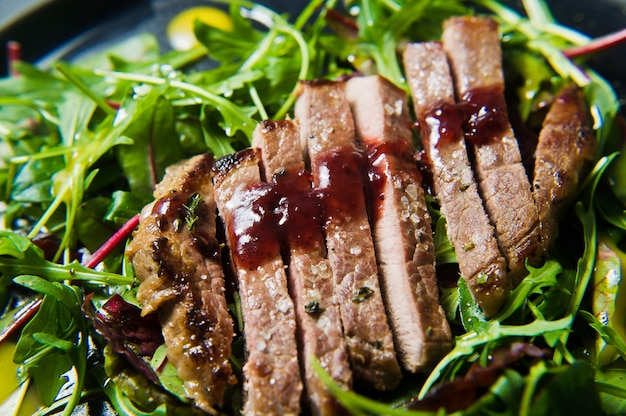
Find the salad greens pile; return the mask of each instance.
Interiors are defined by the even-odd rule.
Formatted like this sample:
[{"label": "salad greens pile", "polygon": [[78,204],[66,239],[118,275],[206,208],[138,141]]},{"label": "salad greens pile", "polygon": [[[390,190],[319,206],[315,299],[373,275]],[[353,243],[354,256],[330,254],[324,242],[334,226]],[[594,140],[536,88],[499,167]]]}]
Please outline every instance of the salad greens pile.
[{"label": "salad greens pile", "polygon": [[[140,316],[135,294],[138,283],[122,252],[141,208],[152,200],[152,190],[168,166],[194,154],[210,152],[218,157],[248,146],[258,120],[284,118],[292,112],[298,79],[335,78],[358,71],[364,74],[379,73],[408,92],[398,52],[406,42],[440,39],[443,20],[454,15],[489,13],[501,24],[509,110],[525,131],[537,133],[547,104],[563,84],[573,81],[584,90],[598,143],[597,158],[571,209],[564,215],[560,240],[542,267],[532,268],[497,316],[485,321],[462,280],[451,286],[441,285],[441,300],[456,337],[453,350],[426,376],[407,374],[400,389],[385,394],[342,391],[320,368],[320,372],[343,405],[354,414],[476,414],[513,415],[626,414],[626,191],[626,160],[617,97],[609,84],[585,65],[585,55],[568,59],[567,49],[594,44],[587,36],[558,24],[542,0],[523,0],[524,13],[493,0],[411,0],[311,1],[298,16],[284,16],[253,2],[228,1],[233,31],[223,31],[197,20],[194,29],[200,45],[187,51],[161,53],[153,35],[141,35],[87,59],[42,69],[24,62],[13,63],[18,75],[0,80],[0,190],[2,222],[0,229],[0,361],[16,363],[17,375],[1,382],[4,405],[29,413],[25,392],[35,386],[41,406],[36,414],[71,413],[80,402],[105,399],[119,414],[156,415],[197,413],[189,403],[174,368],[166,361],[158,324]],[[442,270],[456,261],[436,204],[432,202],[438,265]],[[240,385],[229,396],[227,405],[236,413],[240,408]],[[241,368],[242,337],[235,339],[233,366]],[[196,63],[211,60],[210,69],[197,69]],[[231,305],[237,317],[236,293]]]}]

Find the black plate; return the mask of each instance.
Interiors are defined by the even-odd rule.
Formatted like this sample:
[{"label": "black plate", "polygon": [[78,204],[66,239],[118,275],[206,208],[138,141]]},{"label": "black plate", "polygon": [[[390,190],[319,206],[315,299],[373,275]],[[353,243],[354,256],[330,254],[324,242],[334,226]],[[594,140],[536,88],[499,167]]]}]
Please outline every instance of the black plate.
[{"label": "black plate", "polygon": [[[165,30],[167,23],[179,12],[189,7],[210,4],[205,0],[36,0],[0,0],[0,40],[3,47],[9,40],[21,43],[22,59],[29,62],[38,62],[45,65],[59,59],[71,59],[118,42],[131,36],[144,32],[154,33],[165,51],[168,47]],[[308,1],[294,0],[262,0],[257,2],[295,17]],[[11,22],[11,16],[3,16],[1,13],[13,12],[18,15],[24,1],[34,4],[25,15]],[[0,52],[0,75],[7,75],[7,56]]]}]

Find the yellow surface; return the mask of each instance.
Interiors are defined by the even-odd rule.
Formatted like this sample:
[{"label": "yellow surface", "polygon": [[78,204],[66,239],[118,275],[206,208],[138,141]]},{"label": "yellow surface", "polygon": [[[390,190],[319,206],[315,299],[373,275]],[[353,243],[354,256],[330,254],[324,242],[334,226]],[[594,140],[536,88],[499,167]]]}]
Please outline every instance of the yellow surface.
[{"label": "yellow surface", "polygon": [[19,386],[19,380],[17,376],[18,365],[13,362],[13,356],[15,347],[15,343],[10,341],[5,341],[0,344],[0,369],[1,373],[0,380],[0,415],[5,416],[27,416],[31,415],[42,406],[42,405],[35,387],[27,380],[23,385]]},{"label": "yellow surface", "polygon": [[17,377],[17,373],[18,365],[13,362],[13,356],[15,347],[15,343],[9,341],[0,342],[0,367],[2,375],[0,378],[0,403],[4,402],[19,386],[19,381]]},{"label": "yellow surface", "polygon": [[199,6],[184,10],[173,18],[168,25],[166,29],[167,36],[172,48],[179,51],[188,50],[198,45],[193,29],[196,18],[206,24],[222,30],[232,30],[232,21],[227,13],[220,9],[204,6]]}]

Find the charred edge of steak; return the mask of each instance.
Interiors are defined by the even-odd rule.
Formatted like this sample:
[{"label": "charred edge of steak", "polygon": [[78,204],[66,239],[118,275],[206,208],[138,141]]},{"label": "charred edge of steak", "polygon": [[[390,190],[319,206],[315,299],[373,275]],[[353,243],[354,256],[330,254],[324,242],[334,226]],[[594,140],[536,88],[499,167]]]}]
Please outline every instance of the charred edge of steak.
[{"label": "charred edge of steak", "polygon": [[190,194],[194,192],[203,193],[202,190],[206,189],[207,185],[211,187],[210,181],[204,181],[199,179],[210,175],[214,159],[213,155],[209,153],[203,153],[170,166],[166,168],[164,177],[156,186],[153,195],[156,200],[170,194],[180,192]]},{"label": "charred edge of steak", "polygon": [[264,134],[272,133],[274,130],[287,129],[291,128],[294,122],[295,121],[289,120],[264,120],[260,122],[258,129]]},{"label": "charred edge of steak", "polygon": [[562,88],[549,109],[540,132],[535,154],[535,164],[533,184],[533,194],[539,211],[541,240],[545,251],[552,249],[553,244],[559,233],[558,221],[565,207],[569,205],[587,168],[594,158],[596,147],[596,142],[589,123],[589,118],[581,91],[574,85],[569,84]]},{"label": "charred edge of steak", "polygon": [[214,178],[214,183],[216,187],[221,185],[222,182],[225,178],[232,170],[237,168],[241,165],[250,161],[259,160],[260,149],[256,148],[248,148],[221,157],[216,160],[212,168],[215,175]]}]

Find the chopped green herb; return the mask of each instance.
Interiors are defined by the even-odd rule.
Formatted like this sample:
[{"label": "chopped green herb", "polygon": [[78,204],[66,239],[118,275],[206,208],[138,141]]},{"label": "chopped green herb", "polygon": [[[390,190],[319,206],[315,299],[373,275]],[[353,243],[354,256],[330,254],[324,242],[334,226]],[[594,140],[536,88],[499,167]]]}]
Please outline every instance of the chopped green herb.
[{"label": "chopped green herb", "polygon": [[317,300],[310,300],[305,306],[305,310],[308,314],[315,315],[324,312],[325,308],[322,308]]},{"label": "chopped green herb", "polygon": [[476,278],[476,283],[480,285],[484,285],[484,284],[488,283],[489,278],[488,274],[484,273],[479,273],[479,274]]},{"label": "chopped green herb", "polygon": [[198,206],[202,201],[202,197],[197,193],[192,193],[189,197],[186,205],[184,205],[186,211],[185,214],[185,221],[189,230],[191,231],[199,218],[197,214],[196,215],[196,210]]},{"label": "chopped green herb", "polygon": [[353,296],[352,301],[353,302],[357,303],[361,303],[368,299],[373,295],[374,291],[371,288],[364,286],[358,289],[357,293]]},{"label": "chopped green herb", "polygon": [[476,246],[474,242],[468,242],[463,245],[463,250],[467,252],[473,250]]}]

